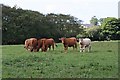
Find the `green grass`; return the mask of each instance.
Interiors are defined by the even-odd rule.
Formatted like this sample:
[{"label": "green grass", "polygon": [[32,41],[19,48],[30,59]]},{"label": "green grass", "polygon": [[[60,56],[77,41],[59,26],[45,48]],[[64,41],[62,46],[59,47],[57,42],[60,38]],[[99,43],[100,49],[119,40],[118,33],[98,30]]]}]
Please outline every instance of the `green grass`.
[{"label": "green grass", "polygon": [[8,45],[2,46],[2,71],[2,77],[5,78],[46,78],[87,78],[117,78],[118,76],[118,43],[116,42],[93,42],[92,45],[92,50],[90,53],[86,52],[80,53],[79,50],[75,51],[74,52],[72,48],[69,48],[67,53],[64,53],[63,46],[62,44],[58,44],[58,46],[59,47],[55,48],[55,51],[41,52],[32,52],[26,51],[23,47],[23,45]]}]

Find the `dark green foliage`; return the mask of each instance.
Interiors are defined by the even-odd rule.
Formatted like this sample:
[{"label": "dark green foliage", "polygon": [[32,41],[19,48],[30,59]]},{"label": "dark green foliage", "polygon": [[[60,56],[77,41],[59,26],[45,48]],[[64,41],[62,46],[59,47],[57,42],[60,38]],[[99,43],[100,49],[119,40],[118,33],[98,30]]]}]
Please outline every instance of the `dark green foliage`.
[{"label": "dark green foliage", "polygon": [[116,39],[120,39],[120,19],[117,19],[113,17],[109,17],[105,18],[101,26],[102,28],[102,33],[106,39],[107,38],[114,40],[112,39],[114,39],[118,40]]},{"label": "dark green foliage", "polygon": [[90,21],[90,22],[93,26],[97,26],[98,24],[98,18],[97,20],[96,16],[93,16]]},{"label": "dark green foliage", "polygon": [[91,28],[84,29],[84,33],[76,35],[79,36],[88,37],[92,39],[93,40],[120,40],[120,18],[116,19],[118,18],[110,17],[106,17],[108,18],[102,18],[99,20],[101,24],[102,25],[97,26],[89,27]]},{"label": "dark green foliage", "polygon": [[24,10],[20,8],[14,7],[12,8],[8,6],[2,5],[2,23],[3,21],[2,28],[2,44],[19,44],[24,43],[25,39],[33,37],[38,38],[54,38],[55,40],[55,42],[59,42],[59,39],[57,38],[64,37],[79,37],[83,36],[84,37],[88,37],[92,39],[93,40],[115,40],[120,39],[120,19],[112,18],[110,17],[106,18],[102,18],[99,20],[101,24],[101,25],[96,28],[95,28],[98,24],[98,18],[97,20],[96,16],[92,17],[90,22],[93,24],[93,28],[87,29],[87,30],[82,27],[81,24],[82,20],[79,20],[79,19],[75,17],[70,15],[60,14],[56,14],[52,13],[48,14],[45,15],[36,11],[28,10]]},{"label": "dark green foliage", "polygon": [[2,6],[3,16],[2,14],[3,25],[2,29],[3,35],[3,44],[10,44],[23,43],[26,38],[34,37],[39,38],[44,38],[42,37],[50,38],[54,38],[58,43],[58,38],[63,37],[69,37],[73,36],[75,37],[78,33],[82,31],[81,27],[80,29],[80,24],[78,24],[79,20],[78,19],[74,17],[69,15],[59,14],[55,14],[51,13],[46,15],[43,15],[43,14],[36,11],[26,10],[24,10],[20,8],[13,7],[13,8],[4,5]]}]

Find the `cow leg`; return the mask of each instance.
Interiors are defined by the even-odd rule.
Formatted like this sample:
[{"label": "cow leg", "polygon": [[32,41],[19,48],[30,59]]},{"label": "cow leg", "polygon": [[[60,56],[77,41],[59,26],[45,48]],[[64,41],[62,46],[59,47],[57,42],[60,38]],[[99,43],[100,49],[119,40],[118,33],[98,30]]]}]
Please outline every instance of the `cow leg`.
[{"label": "cow leg", "polygon": [[42,47],[41,50],[43,53],[45,51],[45,47]]},{"label": "cow leg", "polygon": [[34,49],[30,49],[30,52],[34,51],[32,50]]},{"label": "cow leg", "polygon": [[38,47],[37,47],[37,51],[38,53],[40,48]]},{"label": "cow leg", "polygon": [[45,53],[49,47],[49,51],[51,48],[51,46],[46,45],[45,48]]},{"label": "cow leg", "polygon": [[83,50],[84,53],[86,49],[86,48],[84,45]]},{"label": "cow leg", "polygon": [[81,49],[80,47],[80,51],[81,53]]},{"label": "cow leg", "polygon": [[80,52],[83,52],[85,50],[82,48],[80,48]]},{"label": "cow leg", "polygon": [[41,52],[44,52],[44,49],[42,47]]},{"label": "cow leg", "polygon": [[92,51],[91,50],[91,45],[89,45],[88,48],[88,52]]},{"label": "cow leg", "polygon": [[66,53],[68,49],[67,45],[64,49],[65,53]]},{"label": "cow leg", "polygon": [[83,46],[80,48],[80,52],[85,52],[85,46]]},{"label": "cow leg", "polygon": [[80,52],[83,52],[84,48],[84,45],[80,45]]},{"label": "cow leg", "polygon": [[76,50],[77,52],[77,42],[75,45]]},{"label": "cow leg", "polygon": [[49,46],[49,52],[51,50],[51,46]]},{"label": "cow leg", "polygon": [[54,43],[52,46],[52,47],[54,51]]},{"label": "cow leg", "polygon": [[74,47],[73,45],[73,49],[74,51]]},{"label": "cow leg", "polygon": [[83,52],[87,51],[86,50],[86,48],[83,48]]}]

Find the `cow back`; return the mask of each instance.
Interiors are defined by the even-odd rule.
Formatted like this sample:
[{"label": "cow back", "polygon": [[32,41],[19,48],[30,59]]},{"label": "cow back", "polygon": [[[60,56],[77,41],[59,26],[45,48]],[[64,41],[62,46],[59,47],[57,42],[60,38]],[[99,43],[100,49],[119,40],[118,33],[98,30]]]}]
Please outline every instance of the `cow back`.
[{"label": "cow back", "polygon": [[68,45],[71,46],[76,44],[77,42],[78,41],[74,38],[65,38],[64,41],[64,45]]}]

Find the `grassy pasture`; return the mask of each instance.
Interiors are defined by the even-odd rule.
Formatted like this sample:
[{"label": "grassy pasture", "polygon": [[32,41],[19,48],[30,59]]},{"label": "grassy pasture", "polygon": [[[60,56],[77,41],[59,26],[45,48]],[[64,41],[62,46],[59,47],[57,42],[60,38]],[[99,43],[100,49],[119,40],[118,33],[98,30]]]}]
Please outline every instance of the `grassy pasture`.
[{"label": "grassy pasture", "polygon": [[92,45],[92,50],[89,54],[88,52],[84,52],[80,53],[79,50],[75,51],[74,52],[72,48],[69,48],[67,53],[64,53],[63,49],[63,45],[60,43],[59,43],[57,48],[55,48],[55,51],[41,52],[32,52],[26,51],[23,47],[23,45],[6,45],[2,46],[2,77],[5,78],[46,78],[87,78],[117,78],[118,76],[118,45],[117,41],[115,42],[93,42]]}]

